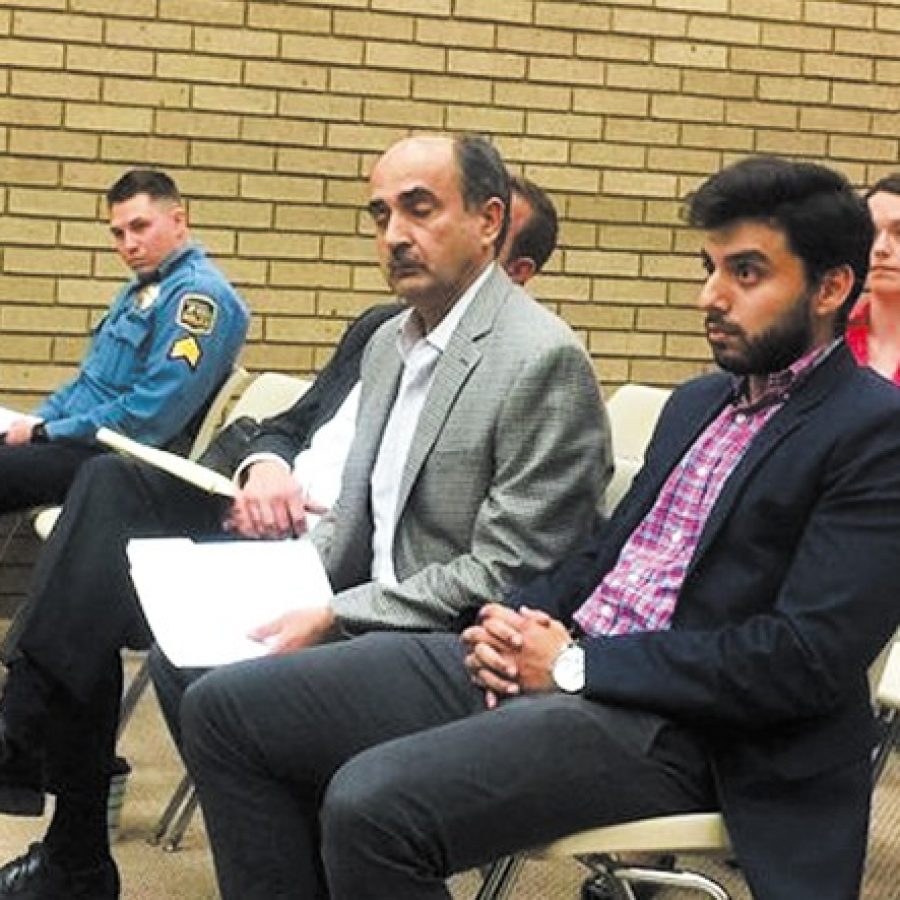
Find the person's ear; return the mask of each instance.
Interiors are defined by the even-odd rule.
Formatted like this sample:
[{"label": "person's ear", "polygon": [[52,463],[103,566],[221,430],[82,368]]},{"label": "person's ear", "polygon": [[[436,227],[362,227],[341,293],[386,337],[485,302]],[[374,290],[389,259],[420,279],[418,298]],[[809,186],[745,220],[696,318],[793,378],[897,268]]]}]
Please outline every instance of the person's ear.
[{"label": "person's ear", "polygon": [[822,277],[816,295],[814,303],[814,312],[819,316],[824,318],[834,316],[845,302],[853,287],[855,278],[852,268],[848,264],[827,271]]},{"label": "person's ear", "polygon": [[505,271],[513,282],[523,286],[537,273],[537,268],[534,260],[529,257],[518,257],[508,260],[504,267]]},{"label": "person's ear", "polygon": [[482,224],[481,231],[482,240],[486,247],[494,245],[503,225],[505,207],[503,201],[498,197],[491,197],[482,204],[481,213]]}]

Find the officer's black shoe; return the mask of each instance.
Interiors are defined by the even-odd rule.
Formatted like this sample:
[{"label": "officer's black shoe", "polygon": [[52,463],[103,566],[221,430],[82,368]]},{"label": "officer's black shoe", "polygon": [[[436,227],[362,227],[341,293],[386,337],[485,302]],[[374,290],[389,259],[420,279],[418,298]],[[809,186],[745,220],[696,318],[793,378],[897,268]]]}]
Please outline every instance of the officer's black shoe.
[{"label": "officer's black shoe", "polygon": [[111,860],[93,868],[76,872],[69,872],[54,863],[41,843],[32,843],[25,854],[11,861],[0,869],[0,900],[118,900],[120,887],[117,869]]},{"label": "officer's black shoe", "polygon": [[40,816],[44,808],[44,775],[43,762],[40,756],[22,749],[10,739],[7,731],[6,720],[0,712],[0,813],[4,814],[28,816]]}]

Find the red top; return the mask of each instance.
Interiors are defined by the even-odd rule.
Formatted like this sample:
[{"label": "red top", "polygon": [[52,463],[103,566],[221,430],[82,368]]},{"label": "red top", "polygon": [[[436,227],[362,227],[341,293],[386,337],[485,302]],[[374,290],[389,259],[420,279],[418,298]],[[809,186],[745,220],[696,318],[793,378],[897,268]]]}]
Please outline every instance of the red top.
[{"label": "red top", "polygon": [[[869,365],[868,345],[869,327],[869,315],[870,307],[868,302],[862,300],[853,310],[849,318],[846,330],[846,342],[854,357],[860,365]],[[900,386],[900,364],[891,378],[894,383]]]}]

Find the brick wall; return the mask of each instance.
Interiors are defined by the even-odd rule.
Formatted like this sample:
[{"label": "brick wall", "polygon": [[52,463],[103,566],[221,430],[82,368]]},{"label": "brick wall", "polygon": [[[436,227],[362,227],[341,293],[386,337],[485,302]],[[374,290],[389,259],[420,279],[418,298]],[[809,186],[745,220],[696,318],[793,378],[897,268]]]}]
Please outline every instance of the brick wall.
[{"label": "brick wall", "polygon": [[63,379],[83,352],[84,335],[124,274],[108,245],[101,191],[128,166],[151,164],[168,168],[187,194],[193,227],[248,297],[255,313],[245,364],[307,373],[321,366],[348,318],[385,295],[361,206],[371,159],[391,141],[413,130],[473,129],[492,134],[511,166],[549,188],[563,216],[562,245],[534,290],[582,333],[607,387],[628,380],[673,384],[705,367],[707,354],[692,307],[698,273],[695,239],[678,224],[679,198],[705,175],[742,154],[767,151],[831,161],[861,186],[897,165],[900,113],[900,8],[890,3],[786,0],[620,0],[614,3],[549,0],[293,0],[0,0],[0,402],[27,405]]}]

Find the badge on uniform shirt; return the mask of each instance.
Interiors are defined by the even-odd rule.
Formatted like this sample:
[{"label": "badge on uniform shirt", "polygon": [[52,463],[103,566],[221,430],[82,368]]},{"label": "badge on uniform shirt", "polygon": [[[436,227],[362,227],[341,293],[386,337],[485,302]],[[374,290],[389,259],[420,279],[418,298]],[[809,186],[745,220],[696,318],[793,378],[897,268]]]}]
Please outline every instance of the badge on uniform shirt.
[{"label": "badge on uniform shirt", "polygon": [[170,359],[177,360],[183,360],[193,370],[195,370],[202,356],[202,349],[197,338],[192,335],[188,335],[176,339],[171,346],[168,355]]},{"label": "badge on uniform shirt", "polygon": [[140,310],[147,310],[156,300],[160,293],[160,288],[159,283],[153,282],[146,285],[139,290],[137,294],[136,301],[137,305]]},{"label": "badge on uniform shirt", "polygon": [[217,305],[211,298],[205,295],[194,293],[187,293],[180,300],[177,319],[178,323],[189,332],[202,335],[209,334],[212,330],[215,322],[217,311]]}]

